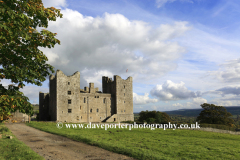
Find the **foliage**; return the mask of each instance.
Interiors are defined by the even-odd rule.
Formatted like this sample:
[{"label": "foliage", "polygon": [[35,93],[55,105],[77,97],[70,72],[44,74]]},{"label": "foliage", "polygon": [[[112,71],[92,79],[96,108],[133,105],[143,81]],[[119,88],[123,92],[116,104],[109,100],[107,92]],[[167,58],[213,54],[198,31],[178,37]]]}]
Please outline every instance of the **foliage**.
[{"label": "foliage", "polygon": [[36,26],[48,28],[48,21],[56,21],[56,16],[63,17],[59,10],[52,7],[48,8],[44,8],[42,0],[1,0],[0,3],[0,67],[0,79],[11,79],[12,83],[16,83],[16,86],[9,86],[7,90],[0,83],[0,121],[4,118],[9,118],[10,114],[18,109],[20,112],[32,115],[33,106],[28,101],[29,99],[23,95],[24,94],[18,90],[26,85],[23,83],[25,82],[41,86],[42,82],[46,80],[46,76],[50,75],[50,71],[54,73],[53,67],[45,62],[49,59],[37,47],[45,47],[52,48],[56,43],[60,44],[60,40],[53,38],[58,33],[52,33],[44,29],[40,33],[36,30]]},{"label": "foliage", "polygon": [[146,110],[148,111],[141,111],[139,115],[139,119],[137,119],[141,122],[146,122],[151,124],[154,123],[162,124],[171,122],[170,118],[166,113],[157,111],[150,111]]},{"label": "foliage", "polygon": [[216,106],[213,104],[209,104],[205,103],[200,106],[204,109],[197,118],[197,122],[198,120],[200,123],[217,124],[222,124],[232,126],[233,122],[234,122],[233,119],[229,118],[229,117],[233,115],[227,111],[225,107],[220,106]]}]

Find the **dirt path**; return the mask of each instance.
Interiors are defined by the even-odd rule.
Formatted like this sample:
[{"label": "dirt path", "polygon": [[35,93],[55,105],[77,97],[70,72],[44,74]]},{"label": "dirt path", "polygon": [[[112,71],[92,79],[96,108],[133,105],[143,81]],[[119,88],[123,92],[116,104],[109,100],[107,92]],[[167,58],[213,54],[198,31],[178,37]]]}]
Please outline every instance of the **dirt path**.
[{"label": "dirt path", "polygon": [[70,139],[60,136],[44,132],[31,127],[27,126],[23,123],[7,123],[5,124],[19,140],[23,142],[27,145],[34,151],[45,158],[47,160],[103,160],[134,160],[133,158],[123,155],[115,153],[99,148],[95,146],[88,145],[80,142],[74,141]]}]

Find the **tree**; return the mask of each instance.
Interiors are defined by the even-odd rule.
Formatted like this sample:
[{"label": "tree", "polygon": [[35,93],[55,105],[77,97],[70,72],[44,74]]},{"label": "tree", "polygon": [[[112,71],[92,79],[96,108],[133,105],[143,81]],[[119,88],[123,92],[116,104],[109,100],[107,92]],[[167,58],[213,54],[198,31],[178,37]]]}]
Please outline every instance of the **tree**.
[{"label": "tree", "polygon": [[0,83],[0,120],[3,120],[3,117],[9,117],[11,113],[19,109],[20,112],[32,115],[33,113],[33,108],[29,101],[29,99],[23,95],[24,94],[18,90],[26,85],[23,83],[25,82],[41,86],[43,81],[45,81],[47,76],[54,72],[53,67],[46,63],[47,57],[37,48],[38,46],[52,48],[56,43],[60,44],[60,40],[53,38],[58,33],[52,33],[44,29],[40,33],[36,31],[36,26],[48,28],[48,21],[56,21],[56,16],[62,18],[62,15],[59,10],[52,7],[48,8],[44,8],[42,0],[0,0],[0,67],[0,79],[11,79],[12,83],[16,83],[16,86],[9,86],[7,90]]},{"label": "tree", "polygon": [[201,111],[201,112],[197,118],[197,121],[201,123],[216,124],[222,124],[231,126],[233,124],[233,120],[234,119],[228,118],[233,115],[227,111],[225,107],[219,106],[215,106],[214,104],[210,104],[204,103],[205,104],[201,104],[201,107],[205,110]]},{"label": "tree", "polygon": [[162,124],[171,122],[170,118],[166,113],[157,111],[150,111],[146,110],[148,111],[141,111],[139,115],[139,120],[140,122],[144,122],[144,121],[151,124],[151,123],[155,123]]}]

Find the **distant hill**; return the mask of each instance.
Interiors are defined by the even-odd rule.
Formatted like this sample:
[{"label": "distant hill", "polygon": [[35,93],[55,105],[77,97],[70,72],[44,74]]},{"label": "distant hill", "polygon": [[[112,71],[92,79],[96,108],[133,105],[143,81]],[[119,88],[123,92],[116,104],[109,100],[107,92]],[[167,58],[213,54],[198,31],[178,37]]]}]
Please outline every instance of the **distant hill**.
[{"label": "distant hill", "polygon": [[[170,111],[163,111],[169,115],[179,115],[189,117],[196,117],[200,114],[203,109],[202,108],[200,109],[182,109]],[[228,109],[226,110],[229,112],[233,115],[240,115],[240,106],[229,106],[224,108]],[[133,113],[136,114],[140,114],[138,113]]]}]

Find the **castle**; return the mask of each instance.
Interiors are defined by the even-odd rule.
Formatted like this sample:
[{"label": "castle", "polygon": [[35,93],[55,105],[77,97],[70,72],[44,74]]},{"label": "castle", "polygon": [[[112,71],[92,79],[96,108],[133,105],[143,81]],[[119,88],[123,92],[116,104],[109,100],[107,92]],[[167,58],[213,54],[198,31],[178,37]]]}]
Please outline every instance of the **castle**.
[{"label": "castle", "polygon": [[133,96],[132,81],[132,77],[128,77],[125,81],[120,76],[114,75],[114,81],[110,78],[103,76],[102,79],[102,92],[97,90],[99,88],[94,88],[94,83],[89,83],[89,87],[84,87],[84,90],[80,88],[80,73],[76,72],[71,76],[67,76],[61,71],[57,69],[55,77],[53,74],[49,78],[49,93],[45,93],[39,92],[39,121],[75,122],[113,122],[130,121],[134,121],[133,108]]}]

